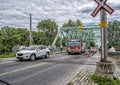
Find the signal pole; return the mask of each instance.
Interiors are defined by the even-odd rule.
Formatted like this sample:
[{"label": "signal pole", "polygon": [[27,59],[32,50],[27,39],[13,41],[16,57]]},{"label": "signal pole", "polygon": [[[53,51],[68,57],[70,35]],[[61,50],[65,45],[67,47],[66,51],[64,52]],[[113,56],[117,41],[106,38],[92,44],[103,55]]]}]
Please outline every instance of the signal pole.
[{"label": "signal pole", "polygon": [[108,0],[94,0],[98,5],[94,12],[93,11],[92,16],[95,17],[100,10],[100,20],[101,34],[101,44],[102,48],[101,57],[101,61],[99,62],[97,62],[96,67],[95,75],[96,74],[100,76],[108,77],[112,79],[113,79],[113,77],[115,70],[115,66],[113,62],[111,61],[107,61],[107,42],[106,44],[107,38],[106,40],[107,36],[106,38],[107,34],[107,29],[105,28],[107,24],[107,16],[106,12],[109,12],[107,13],[112,14],[114,11],[110,6],[106,4],[106,1]]},{"label": "signal pole", "polygon": [[32,17],[30,13],[30,36],[29,34],[30,40],[29,44],[31,47],[32,43]]},{"label": "signal pole", "polygon": [[[106,26],[102,26],[101,29],[101,45],[102,49],[101,54],[101,62],[106,62],[107,60],[107,45],[106,40],[107,42],[106,37],[107,37],[106,34],[107,36],[107,31]],[[104,9],[101,9],[100,12],[100,17],[101,21],[100,19],[101,23],[105,23],[106,25],[107,21],[107,17],[106,12]]]}]

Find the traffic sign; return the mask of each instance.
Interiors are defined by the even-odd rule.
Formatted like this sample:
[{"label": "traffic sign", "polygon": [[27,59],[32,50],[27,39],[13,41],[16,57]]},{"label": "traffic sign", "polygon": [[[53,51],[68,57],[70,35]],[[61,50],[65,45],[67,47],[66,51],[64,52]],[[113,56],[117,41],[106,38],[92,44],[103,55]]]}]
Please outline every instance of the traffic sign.
[{"label": "traffic sign", "polygon": [[94,17],[98,14],[98,12],[102,9],[106,10],[109,14],[112,14],[114,11],[110,6],[106,4],[106,1],[108,0],[94,0],[98,5],[95,9],[91,15]]}]

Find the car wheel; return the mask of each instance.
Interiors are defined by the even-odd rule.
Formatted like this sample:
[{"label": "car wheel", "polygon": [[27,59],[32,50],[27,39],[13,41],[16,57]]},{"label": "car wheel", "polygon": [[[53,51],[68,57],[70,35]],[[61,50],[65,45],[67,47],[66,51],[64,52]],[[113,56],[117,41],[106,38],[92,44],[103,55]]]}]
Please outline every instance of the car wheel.
[{"label": "car wheel", "polygon": [[33,53],[30,57],[30,60],[33,61],[37,58],[36,57]]},{"label": "car wheel", "polygon": [[50,54],[48,53],[46,53],[45,58],[49,58]]},{"label": "car wheel", "polygon": [[23,59],[19,59],[19,61],[23,61]]},{"label": "car wheel", "polygon": [[69,55],[72,55],[70,54],[72,53],[68,52]]}]

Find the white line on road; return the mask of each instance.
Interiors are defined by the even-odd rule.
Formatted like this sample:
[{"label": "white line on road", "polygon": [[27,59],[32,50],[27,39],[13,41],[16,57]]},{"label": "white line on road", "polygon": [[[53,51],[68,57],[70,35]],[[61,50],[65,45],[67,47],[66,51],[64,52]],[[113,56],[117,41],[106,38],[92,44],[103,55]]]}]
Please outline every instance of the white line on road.
[{"label": "white line on road", "polygon": [[47,63],[41,63],[39,64],[38,64],[30,66],[24,68],[13,70],[14,71],[7,72],[0,74],[0,76],[6,75],[12,73],[25,70],[31,68],[36,67]]},{"label": "white line on road", "polygon": [[46,72],[51,69],[54,69],[56,67],[61,66],[61,64],[56,64],[58,65],[54,65],[45,69],[43,69],[39,71],[34,73],[27,76],[25,76],[22,78],[20,78],[14,81],[9,82],[11,83],[20,82],[24,80],[27,80],[28,78],[32,78],[32,77],[40,74],[41,73]]}]

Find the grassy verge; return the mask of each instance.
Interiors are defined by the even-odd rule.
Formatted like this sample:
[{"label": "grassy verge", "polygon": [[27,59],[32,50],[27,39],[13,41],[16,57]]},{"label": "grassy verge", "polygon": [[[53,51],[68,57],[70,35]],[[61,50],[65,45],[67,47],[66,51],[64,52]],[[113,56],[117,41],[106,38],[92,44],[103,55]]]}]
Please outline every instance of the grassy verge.
[{"label": "grassy verge", "polygon": [[99,85],[120,85],[120,80],[119,80],[115,77],[113,77],[113,80],[109,78],[105,77],[103,77],[95,75],[91,75],[90,78],[95,82],[93,83],[97,83]]},{"label": "grassy verge", "polygon": [[120,62],[120,58],[115,56],[113,56],[109,58],[112,58]]},{"label": "grassy verge", "polygon": [[75,85],[71,82],[70,82],[68,83],[66,84],[68,85]]},{"label": "grassy verge", "polygon": [[15,57],[15,53],[13,52],[7,52],[3,54],[0,54],[0,58],[6,58]]}]

